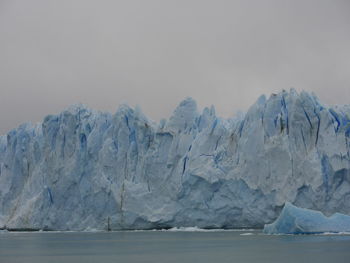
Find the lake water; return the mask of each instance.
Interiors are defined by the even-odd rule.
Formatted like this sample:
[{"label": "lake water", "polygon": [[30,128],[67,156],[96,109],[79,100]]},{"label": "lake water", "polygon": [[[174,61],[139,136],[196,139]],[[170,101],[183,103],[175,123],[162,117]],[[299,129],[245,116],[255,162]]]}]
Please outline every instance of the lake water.
[{"label": "lake water", "polygon": [[0,263],[22,262],[31,263],[50,262],[68,263],[93,262],[101,263],[110,262],[153,262],[167,263],[178,262],[182,263],[186,262],[197,263],[213,262],[217,263],[228,262],[309,262],[335,262],[350,262],[350,235],[276,235],[272,236],[263,234],[259,231],[209,231],[205,232],[197,231],[193,232],[185,231],[127,231],[123,232],[98,232],[94,233],[80,232],[59,233],[55,232],[15,233],[0,232]]}]

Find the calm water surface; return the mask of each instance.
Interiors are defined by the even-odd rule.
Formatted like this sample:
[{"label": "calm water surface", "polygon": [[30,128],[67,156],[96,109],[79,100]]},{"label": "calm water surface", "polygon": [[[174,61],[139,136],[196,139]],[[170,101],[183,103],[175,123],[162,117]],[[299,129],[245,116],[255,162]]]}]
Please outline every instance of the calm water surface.
[{"label": "calm water surface", "polygon": [[179,262],[191,262],[198,263],[213,262],[217,263],[226,262],[318,262],[345,262],[350,263],[350,235],[300,235],[296,236],[288,235],[274,236],[264,235],[259,231],[248,231],[248,236],[246,231],[196,232],[142,231],[138,232],[81,233],[77,232],[65,233],[0,233],[0,263],[7,263],[18,262],[33,263],[48,262],[52,263],[59,262],[69,263],[92,262],[102,263],[109,262],[160,262],[164,263]]}]

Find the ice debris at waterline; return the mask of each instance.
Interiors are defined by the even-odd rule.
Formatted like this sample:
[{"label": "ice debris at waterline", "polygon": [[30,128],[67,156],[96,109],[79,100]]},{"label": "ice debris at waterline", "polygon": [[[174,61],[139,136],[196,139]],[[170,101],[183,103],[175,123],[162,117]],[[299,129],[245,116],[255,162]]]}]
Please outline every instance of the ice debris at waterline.
[{"label": "ice debris at waterline", "polygon": [[103,113],[80,106],[74,106],[57,115],[48,115],[40,125],[24,124],[0,137],[0,228],[9,229],[83,230],[158,229],[196,226],[200,228],[260,228],[276,219],[287,200],[298,206],[322,211],[326,214],[337,212],[350,214],[350,106],[325,106],[313,95],[304,92],[298,93],[294,89],[269,96],[261,96],[245,115],[229,119],[224,119],[216,116],[214,107],[206,108],[199,114],[195,101],[189,98],[180,103],[169,120],[165,120],[155,123],[146,118],[139,109],[121,106],[115,114]]},{"label": "ice debris at waterline", "polygon": [[329,217],[318,211],[296,207],[287,201],[280,215],[274,223],[265,225],[263,232],[269,234],[306,234],[325,233],[329,233],[350,232],[350,216],[338,213],[336,213]]}]

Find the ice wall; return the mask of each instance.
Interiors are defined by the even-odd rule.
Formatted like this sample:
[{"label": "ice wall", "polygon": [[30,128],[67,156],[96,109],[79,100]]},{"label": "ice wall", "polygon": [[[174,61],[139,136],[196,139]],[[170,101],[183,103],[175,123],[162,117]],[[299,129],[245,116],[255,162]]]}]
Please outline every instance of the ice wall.
[{"label": "ice wall", "polygon": [[259,227],[276,219],[286,201],[302,207],[319,210],[327,214],[338,212],[350,214],[350,106],[328,107],[321,104],[314,95],[303,92],[299,94],[294,89],[273,94],[267,99],[262,95],[242,118],[224,120],[216,116],[214,108],[206,108],[199,114],[194,100],[189,98],[180,103],[169,120],[163,120],[158,124],[149,120],[139,111],[124,105],[113,115],[94,111],[80,105],[69,108],[57,116],[49,115],[38,125],[24,124],[0,138],[0,227],[26,229],[80,230],[89,229],[140,229],[191,226],[210,228]]}]

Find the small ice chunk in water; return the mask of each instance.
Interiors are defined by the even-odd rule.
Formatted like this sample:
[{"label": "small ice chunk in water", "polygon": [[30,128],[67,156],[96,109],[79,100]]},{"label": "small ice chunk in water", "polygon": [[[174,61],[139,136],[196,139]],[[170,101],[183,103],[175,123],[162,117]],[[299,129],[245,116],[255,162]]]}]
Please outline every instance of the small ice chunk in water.
[{"label": "small ice chunk in water", "polygon": [[325,232],[329,233],[350,232],[350,216],[344,214],[336,213],[329,217],[318,211],[296,207],[287,201],[281,213],[274,223],[265,225],[263,232],[269,234],[306,234],[325,233]]}]

